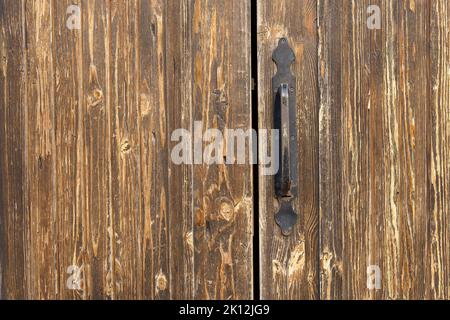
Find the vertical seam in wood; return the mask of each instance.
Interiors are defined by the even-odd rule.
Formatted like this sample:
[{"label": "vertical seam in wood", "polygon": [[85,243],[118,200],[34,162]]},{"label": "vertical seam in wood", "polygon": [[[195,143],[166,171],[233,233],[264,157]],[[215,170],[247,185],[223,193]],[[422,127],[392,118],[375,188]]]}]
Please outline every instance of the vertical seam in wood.
[{"label": "vertical seam in wood", "polygon": [[51,133],[51,162],[52,198],[52,209],[51,207],[52,215],[52,224],[51,222],[52,234],[51,241],[54,241],[51,245],[53,248],[53,268],[55,285],[53,298],[56,299],[58,292],[58,277],[57,258],[56,260],[58,250],[55,236],[56,234],[56,200],[57,202],[56,195],[57,195],[56,188],[56,136],[55,96],[55,78],[54,55],[55,51],[54,26],[54,3],[52,0],[49,5],[50,17],[50,36],[51,42],[50,55],[51,59],[50,64],[51,83],[50,102],[52,130]]},{"label": "vertical seam in wood", "polygon": [[320,6],[320,0],[316,0],[316,15],[315,19],[316,35],[316,61],[317,63],[316,68],[317,72],[316,91],[317,92],[316,107],[315,111],[316,113],[315,119],[317,119],[315,128],[316,130],[315,151],[317,159],[316,168],[317,175],[316,182],[316,189],[315,191],[317,195],[316,203],[317,213],[317,229],[318,235],[316,240],[317,250],[315,259],[316,269],[316,288],[318,295],[317,299],[321,301],[321,279],[320,275],[321,237],[321,222],[320,217],[321,213],[320,206],[320,167],[321,169],[320,162],[320,111],[322,99],[322,89],[320,85],[320,81],[321,74],[320,69],[321,59],[320,61],[321,53],[321,36],[319,28],[321,20],[320,15],[321,11]]},{"label": "vertical seam in wood", "polygon": [[109,199],[108,203],[109,217],[108,225],[110,229],[106,234],[109,235],[109,249],[108,256],[110,267],[109,265],[111,276],[111,299],[115,300],[116,294],[115,271],[115,236],[114,213],[113,208],[112,175],[112,162],[113,158],[112,143],[112,134],[111,105],[112,89],[111,80],[111,52],[112,48],[111,45],[112,41],[111,30],[111,5],[110,0],[106,0],[106,11],[108,15],[106,20],[107,46],[105,49],[106,57],[105,69],[106,77],[105,81],[106,83],[106,98],[105,102],[106,110],[107,134],[107,153],[109,158],[108,165],[108,182],[109,188],[108,193]]},{"label": "vertical seam in wood", "polygon": [[[26,0],[22,0],[21,3],[22,38],[22,63],[24,67],[23,73],[24,81],[24,101],[25,106],[23,109],[24,125],[23,138],[23,150],[24,164],[28,163],[28,152],[27,154],[28,146],[27,140],[28,132],[28,109],[27,111],[28,102],[27,83],[28,73],[26,43],[27,39],[26,16]],[[28,176],[27,172],[29,167],[25,165],[23,174],[22,176],[24,180],[23,195],[25,220],[29,219],[28,198]],[[29,264],[29,259],[27,239],[30,239],[31,231],[25,222],[23,241],[24,245],[24,260],[28,266]],[[27,288],[24,288],[24,293],[28,290],[28,296],[31,296],[31,268],[26,268],[24,276],[27,275],[26,280],[26,284]]]},{"label": "vertical seam in wood", "polygon": [[[77,145],[76,149],[77,159],[76,161],[77,165],[76,175],[80,182],[80,187],[76,186],[77,190],[76,195],[76,201],[78,205],[77,211],[77,215],[81,213],[81,224],[82,232],[81,239],[82,247],[80,251],[82,263],[84,267],[83,278],[83,282],[85,285],[83,292],[83,299],[87,299],[88,295],[87,290],[91,290],[90,279],[87,282],[87,266],[85,265],[86,259],[87,243],[86,226],[88,218],[85,208],[85,170],[84,147],[85,149],[84,118],[84,103],[83,94],[84,90],[83,79],[84,66],[83,59],[83,32],[80,32],[79,34],[76,52],[77,59],[79,64],[79,68],[77,73],[78,89],[77,130]],[[80,16],[80,24],[81,26],[80,30],[83,30],[84,21]],[[83,6],[81,1],[79,5],[81,12],[83,12]]]},{"label": "vertical seam in wood", "polygon": [[[143,188],[143,176],[144,178],[143,169],[143,148],[141,130],[142,132],[142,109],[140,95],[139,93],[141,88],[141,74],[140,70],[142,70],[140,56],[140,39],[141,41],[140,27],[141,1],[138,1],[136,5],[135,31],[136,35],[135,44],[136,42],[136,62],[137,70],[136,74],[137,84],[135,87],[136,93],[136,99],[138,113],[137,122],[138,135],[139,155],[139,169],[140,177],[139,181],[140,185],[139,204],[140,209],[139,216],[141,219],[145,214],[145,204],[142,202],[144,201],[142,195],[145,191]],[[142,273],[143,277],[141,281],[144,282],[145,268],[145,256],[144,245],[139,253],[142,257],[142,265],[137,266],[140,272],[142,267]],[[143,285],[141,294],[144,299],[145,297],[145,289]]]},{"label": "vertical seam in wood", "polygon": [[[169,114],[169,109],[167,103],[167,96],[168,92],[167,87],[167,83],[166,81],[168,77],[167,75],[168,71],[167,64],[167,56],[166,52],[167,46],[167,26],[168,22],[167,11],[167,0],[164,3],[163,12],[164,20],[163,47],[165,51],[164,58],[164,86],[163,91],[165,111],[166,112],[165,117],[165,136],[166,146],[165,150],[170,160],[170,144],[169,123],[170,119]],[[171,200],[172,198],[170,192],[170,168],[168,168],[167,174],[168,176],[166,190],[165,189],[166,196],[164,200],[166,201],[166,209],[165,220],[167,238],[168,247],[172,249],[172,243],[170,234],[171,226],[171,220],[169,215],[171,208]],[[171,256],[170,252],[167,256],[167,261],[169,284],[168,288],[172,288],[172,272],[170,272],[171,268]],[[173,294],[172,290],[169,290],[169,298],[173,300]]]}]

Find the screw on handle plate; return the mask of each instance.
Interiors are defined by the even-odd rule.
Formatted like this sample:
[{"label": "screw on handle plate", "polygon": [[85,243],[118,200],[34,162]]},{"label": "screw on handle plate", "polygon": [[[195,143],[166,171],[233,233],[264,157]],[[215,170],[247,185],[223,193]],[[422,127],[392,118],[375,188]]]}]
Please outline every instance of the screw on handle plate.
[{"label": "screw on handle plate", "polygon": [[289,235],[297,221],[297,214],[293,208],[293,201],[297,195],[297,136],[296,113],[296,79],[291,72],[290,67],[295,60],[295,56],[293,51],[290,47],[286,38],[281,38],[277,47],[273,53],[273,59],[277,66],[277,73],[272,79],[272,87],[274,98],[274,125],[281,133],[281,140],[279,144],[279,151],[280,157],[279,161],[280,167],[278,172],[275,176],[275,192],[280,204],[280,209],[275,215],[275,220],[281,229],[283,235]]}]

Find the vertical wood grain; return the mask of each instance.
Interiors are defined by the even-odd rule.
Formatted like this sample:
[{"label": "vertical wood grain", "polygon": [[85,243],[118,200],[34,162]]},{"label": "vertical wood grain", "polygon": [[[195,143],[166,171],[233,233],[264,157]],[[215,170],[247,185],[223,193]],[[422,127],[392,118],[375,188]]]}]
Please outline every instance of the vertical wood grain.
[{"label": "vertical wood grain", "polygon": [[[171,131],[179,128],[192,129],[194,115],[208,127],[251,128],[250,83],[250,3],[235,1],[191,1],[172,2],[163,0],[123,1],[17,1],[1,0],[1,130],[0,145],[3,152],[1,157],[0,268],[0,298],[65,299],[159,299],[206,298],[231,299],[252,297],[252,181],[250,164],[239,166],[176,165],[170,161]],[[69,29],[65,23],[72,13],[66,11],[70,5],[78,5],[81,11],[81,29]],[[81,269],[82,287],[76,290],[67,287],[71,266]]]},{"label": "vertical wood grain", "polygon": [[71,273],[67,271],[71,266],[83,268],[86,262],[86,257],[82,242],[83,226],[82,216],[83,212],[81,191],[84,185],[82,181],[83,165],[80,151],[83,147],[84,132],[80,129],[83,122],[83,105],[82,90],[83,86],[82,73],[83,68],[82,51],[82,30],[70,30],[66,25],[67,17],[67,8],[71,5],[77,5],[81,6],[81,2],[66,0],[61,1],[54,1],[53,30],[54,80],[55,84],[54,97],[56,165],[55,173],[56,213],[55,236],[57,240],[55,257],[58,275],[58,286],[57,299],[80,299],[84,297],[84,290],[72,290],[67,287],[67,281]]},{"label": "vertical wood grain", "polygon": [[[176,2],[167,2],[165,23],[166,29],[166,57],[167,65],[165,75],[166,88],[168,112],[168,132],[181,128],[192,130],[193,126],[193,111],[195,107],[193,103],[193,68],[194,64],[193,51],[194,26],[192,17],[194,13],[194,1],[185,0]],[[193,195],[194,167],[188,164],[176,165],[170,162],[169,167],[171,174],[169,189],[170,235],[169,241],[172,247],[177,249],[170,252],[170,290],[172,299],[191,299],[195,297],[194,284],[195,280],[194,261],[194,238]],[[152,38],[161,41],[159,32],[155,32]],[[160,19],[155,14],[153,24],[157,25]],[[169,141],[168,146],[172,147],[173,143]],[[152,101],[157,99],[154,94]],[[162,27],[157,26],[156,30]],[[168,134],[168,139],[172,136]]]},{"label": "vertical wood grain", "polygon": [[26,2],[25,17],[27,28],[26,46],[27,50],[27,74],[25,126],[26,134],[25,147],[26,160],[25,164],[26,176],[24,181],[28,198],[26,211],[28,219],[29,236],[27,237],[29,252],[29,264],[34,267],[28,268],[30,293],[38,299],[54,299],[56,290],[55,258],[55,225],[56,213],[55,184],[55,168],[54,91],[54,71],[52,49],[52,20],[53,16],[51,3],[46,1]]},{"label": "vertical wood grain", "polygon": [[431,2],[430,15],[431,22],[430,31],[430,75],[431,79],[430,84],[430,148],[429,179],[430,184],[429,197],[429,222],[427,242],[427,263],[431,265],[430,276],[430,284],[427,290],[431,299],[448,299],[450,294],[449,277],[449,253],[448,244],[450,234],[448,225],[449,219],[449,210],[450,188],[448,175],[450,171],[449,160],[449,135],[450,129],[448,120],[450,108],[449,96],[450,88],[450,53],[449,49],[450,9],[448,2],[441,0]]},{"label": "vertical wood grain", "polygon": [[86,260],[83,268],[85,280],[85,286],[84,290],[87,298],[98,299],[114,297],[113,268],[113,252],[111,244],[114,240],[114,230],[112,226],[111,193],[111,144],[109,122],[111,118],[111,96],[106,96],[110,91],[111,82],[110,21],[108,2],[101,0],[97,1],[85,1],[81,3],[82,32],[83,58],[83,93],[84,117],[78,120],[83,121],[84,137],[85,194],[85,217],[83,248]]},{"label": "vertical wood grain", "polygon": [[429,272],[431,265],[423,262],[423,258],[426,254],[428,219],[428,192],[429,188],[427,174],[429,146],[427,141],[429,134],[429,63],[429,28],[430,6],[428,1],[414,1],[410,0],[401,2],[399,6],[399,93],[399,111],[397,119],[400,125],[401,153],[400,157],[401,179],[401,199],[402,205],[400,237],[400,275],[402,289],[401,298],[406,299],[423,299],[429,297],[426,293],[426,284],[430,282]]},{"label": "vertical wood grain", "polygon": [[[194,227],[193,232],[194,258],[194,297],[198,299],[248,299],[252,297],[252,193],[252,172],[250,164],[241,165],[209,164],[194,165],[193,188],[194,201],[193,206]],[[246,130],[251,128],[250,76],[251,72],[250,57],[250,2],[213,0],[211,1],[194,1],[193,26],[193,71],[193,121],[202,121],[202,133],[211,127],[225,133],[225,128]],[[202,143],[203,150],[209,143]]]},{"label": "vertical wood grain", "polygon": [[274,193],[274,177],[259,175],[260,219],[260,278],[261,298],[266,299],[317,299],[319,295],[318,242],[319,223],[318,146],[318,97],[317,52],[318,38],[316,26],[317,4],[316,0],[302,1],[271,1],[261,0],[257,2],[258,18],[258,81],[259,91],[258,108],[259,128],[273,129],[272,120],[273,113],[271,80],[277,69],[271,58],[280,37],[286,37],[295,53],[296,59],[291,70],[297,79],[298,174],[298,196],[294,204],[299,219],[292,234],[288,238],[282,235],[274,219],[278,206]]},{"label": "vertical wood grain", "polygon": [[[250,2],[234,0],[48,1],[0,0],[0,299],[245,299],[253,297],[253,281],[258,281],[263,299],[445,299],[449,297],[449,173],[450,15],[447,1],[404,0],[344,1],[316,0],[258,1],[258,48],[250,48]],[[260,175],[260,186],[253,186],[251,164],[177,165],[171,162],[171,132],[182,127],[193,133],[194,121],[202,121],[204,129],[251,129],[251,50],[258,50],[258,127],[272,129],[271,79],[276,70],[271,57],[280,37],[287,37],[297,57],[292,69],[297,79],[298,171],[299,196],[294,205],[300,217],[292,236],[283,237],[273,219],[278,205],[274,196],[273,177]],[[260,248],[253,248],[253,188],[258,188],[260,213]],[[382,29],[370,31],[366,25],[368,5],[381,7]],[[68,266],[82,267],[83,288],[74,291],[67,287]],[[82,18],[80,31],[67,29],[68,5],[80,5]],[[381,290],[367,289],[367,266],[379,265],[382,277]],[[253,279],[253,263],[259,263],[261,279]],[[253,261],[252,250],[259,249],[261,261]],[[208,143],[201,143],[203,153]]]},{"label": "vertical wood grain", "polygon": [[[383,250],[382,241],[384,234],[384,213],[385,209],[384,196],[382,193],[384,189],[384,174],[379,174],[383,171],[384,165],[383,150],[385,141],[383,137],[384,131],[383,119],[384,115],[380,110],[383,102],[383,87],[382,89],[384,71],[383,64],[383,22],[381,19],[381,29],[374,29],[369,31],[370,39],[370,49],[371,53],[370,66],[370,109],[369,114],[370,120],[369,131],[369,140],[368,144],[369,150],[369,214],[370,218],[369,229],[369,250],[368,265],[379,266],[383,278],[384,271],[382,261]],[[372,290],[370,292],[370,298],[380,298],[384,293],[380,290]],[[372,3],[381,9],[383,0]]]},{"label": "vertical wood grain", "polygon": [[[114,275],[117,294],[117,298],[127,299],[136,295],[136,298],[142,297],[141,280],[141,275],[137,267],[142,262],[142,253],[139,249],[140,243],[138,236],[141,232],[140,218],[141,210],[140,195],[141,191],[140,172],[140,152],[138,124],[138,99],[137,46],[138,38],[136,32],[137,1],[111,1],[111,30],[112,100],[111,132],[112,138],[112,169],[114,173],[112,182],[113,188],[114,242]],[[166,205],[164,198],[164,188],[159,191],[163,200],[160,204],[163,209]],[[167,237],[165,230],[161,230],[163,236]],[[163,211],[161,219],[165,219]]]},{"label": "vertical wood grain", "polygon": [[[321,100],[320,131],[321,276],[321,298],[326,299],[416,299],[431,298],[429,291],[436,285],[443,294],[446,287],[444,273],[432,263],[423,263],[433,257],[430,253],[429,216],[429,180],[430,170],[429,75],[432,70],[429,65],[430,1],[383,1],[366,2],[354,1],[342,5],[341,11],[330,1],[320,1],[319,37],[320,41],[319,60]],[[381,30],[369,30],[366,26],[368,4],[380,6],[381,12]],[[382,288],[368,290],[366,268],[371,265],[380,266]],[[445,256],[443,246],[435,246],[436,257]],[[445,209],[438,208],[435,216],[445,220]],[[429,270],[437,270],[438,280],[432,281]],[[434,241],[446,238],[444,228]],[[340,31],[340,38],[333,36]],[[440,221],[439,226],[446,225]]]},{"label": "vertical wood grain", "polygon": [[341,31],[343,20],[343,14],[342,1],[318,1],[318,35],[319,39],[318,54],[319,83],[320,93],[319,126],[319,158],[320,232],[320,299],[331,299],[335,297],[339,297],[343,289],[343,258],[342,254],[343,242],[340,237],[343,226],[342,210],[341,205],[344,194],[341,187],[343,158],[342,153],[342,122],[341,75],[342,71],[341,60],[341,46],[343,35]]},{"label": "vertical wood grain", "polygon": [[27,72],[26,68],[25,37],[25,12],[24,1],[18,1],[10,2],[0,1],[0,50],[1,54],[0,87],[1,92],[0,107],[0,212],[0,299],[18,299],[28,294],[27,281],[29,269],[27,238],[27,220],[26,190],[24,184],[26,155],[25,151],[26,127],[26,80]]},{"label": "vertical wood grain", "polygon": [[[169,269],[171,265],[169,261],[172,250],[169,238],[172,233],[171,217],[174,213],[168,210],[171,197],[169,193],[169,168],[170,158],[168,158],[168,106],[169,92],[167,76],[173,72],[167,72],[166,63],[169,53],[166,47],[168,34],[167,29],[167,21],[177,18],[177,12],[171,15],[165,1],[142,1],[140,5],[139,24],[139,69],[140,79],[139,83],[140,125],[140,131],[141,161],[143,206],[144,236],[143,242],[144,248],[145,282],[149,284],[146,287],[146,295],[156,299],[168,299],[171,295],[172,278]],[[178,184],[176,188],[180,189],[182,184]],[[178,224],[185,219],[177,220]],[[176,236],[182,238],[181,233]]]},{"label": "vertical wood grain", "polygon": [[319,59],[321,97],[320,114],[320,156],[321,242],[321,299],[347,299],[353,297],[368,297],[364,284],[369,252],[368,177],[368,149],[370,98],[368,69],[370,56],[369,34],[366,24],[366,12],[368,3],[359,1],[352,1],[344,4],[321,1],[319,5],[322,10],[319,23],[320,44]]}]

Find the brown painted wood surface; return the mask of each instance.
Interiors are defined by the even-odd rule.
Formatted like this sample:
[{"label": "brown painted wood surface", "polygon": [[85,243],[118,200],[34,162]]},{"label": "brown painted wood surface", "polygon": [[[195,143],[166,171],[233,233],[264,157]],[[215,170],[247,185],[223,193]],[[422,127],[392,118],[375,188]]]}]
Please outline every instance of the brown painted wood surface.
[{"label": "brown painted wood surface", "polygon": [[[194,121],[203,121],[203,128],[251,128],[250,4],[246,2],[222,0],[198,1],[133,0],[21,1],[0,0],[1,99],[0,132],[0,299],[190,299],[250,299],[253,291],[252,261],[253,193],[251,164],[238,166],[212,165],[174,165],[170,159],[172,131],[181,127],[192,131]],[[81,30],[70,30],[66,25],[69,5],[78,5],[81,10]],[[67,286],[71,266],[81,267],[82,289],[70,290]]]}]

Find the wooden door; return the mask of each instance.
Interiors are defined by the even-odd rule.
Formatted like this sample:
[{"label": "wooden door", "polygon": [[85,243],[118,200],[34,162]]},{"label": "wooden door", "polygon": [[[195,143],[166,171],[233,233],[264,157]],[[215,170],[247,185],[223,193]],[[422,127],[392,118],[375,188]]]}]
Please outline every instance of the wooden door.
[{"label": "wooden door", "polygon": [[[345,1],[319,0],[258,0],[259,126],[271,127],[273,108],[271,92],[271,78],[276,71],[271,55],[281,37],[287,38],[297,58],[291,69],[297,78],[298,176],[299,196],[294,203],[300,217],[291,237],[283,237],[274,222],[273,216],[277,209],[272,177],[260,176],[259,194],[261,249],[261,298],[293,299],[448,299],[450,294],[449,261],[450,253],[448,221],[450,217],[449,202],[449,131],[450,9],[448,1],[407,0]],[[376,274],[380,283],[371,282]],[[379,17],[380,25],[373,23]]]},{"label": "wooden door", "polygon": [[[23,0],[0,0],[0,299],[311,299],[450,299],[450,122],[450,4],[445,0]],[[296,58],[290,70],[296,79],[295,139],[298,196],[292,201],[299,218],[289,236],[282,235],[274,217],[280,205],[275,192],[273,175],[263,174],[263,163],[228,163],[230,147],[225,141],[214,156],[218,163],[205,161],[212,136],[229,130],[274,129],[273,77],[277,69],[271,57],[281,38],[286,38]],[[180,132],[188,135],[181,163],[177,163]],[[267,136],[257,136],[260,152],[270,145]]]},{"label": "wooden door", "polygon": [[[1,94],[0,131],[1,166],[0,189],[0,299],[59,299],[231,299],[250,299],[253,291],[252,266],[253,192],[251,164],[236,166],[214,165],[175,165],[170,160],[172,131],[181,128],[192,130],[194,121],[202,121],[204,128],[251,128],[250,2],[233,0],[185,1],[146,0],[138,1],[73,0],[1,0],[0,5]],[[79,275],[80,282],[70,282]]]}]

